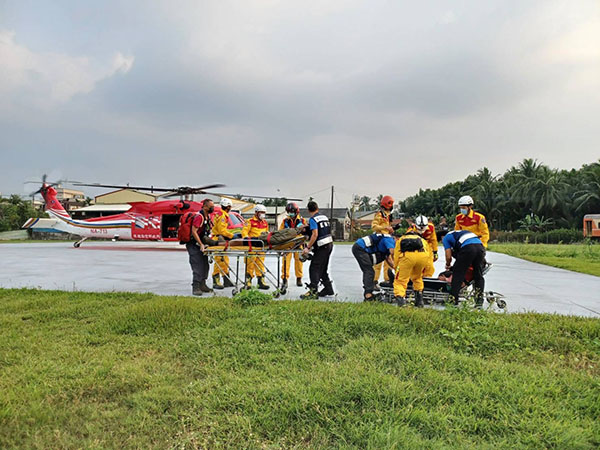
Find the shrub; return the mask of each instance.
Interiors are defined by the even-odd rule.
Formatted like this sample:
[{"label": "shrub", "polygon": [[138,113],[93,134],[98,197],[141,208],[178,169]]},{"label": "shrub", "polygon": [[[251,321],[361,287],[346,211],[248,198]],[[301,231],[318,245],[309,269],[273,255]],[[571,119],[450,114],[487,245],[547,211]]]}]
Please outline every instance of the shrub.
[{"label": "shrub", "polygon": [[573,229],[557,229],[544,232],[522,231],[516,231],[512,232],[506,231],[491,231],[491,241],[510,243],[510,242],[523,243],[542,243],[555,244],[564,243],[566,244],[578,242],[582,242],[584,238],[581,230]]},{"label": "shrub", "polygon": [[268,303],[273,299],[272,295],[265,293],[261,292],[254,288],[247,290],[243,290],[241,291],[233,297],[233,302],[238,305],[242,307],[247,307],[259,305],[263,305]]}]

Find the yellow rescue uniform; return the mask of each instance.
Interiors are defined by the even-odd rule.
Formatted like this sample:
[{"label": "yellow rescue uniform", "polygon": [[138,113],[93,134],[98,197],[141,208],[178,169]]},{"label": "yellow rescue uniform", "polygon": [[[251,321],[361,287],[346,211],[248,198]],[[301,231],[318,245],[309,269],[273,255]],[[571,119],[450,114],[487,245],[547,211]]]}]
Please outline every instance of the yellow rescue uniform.
[{"label": "yellow rescue uniform", "polygon": [[[396,276],[393,284],[394,288],[394,295],[400,297],[405,297],[408,281],[412,279],[413,285],[413,290],[420,291],[424,290],[423,276],[423,272],[431,258],[427,242],[417,234],[408,232],[397,241],[394,253],[394,263],[396,270]],[[408,251],[402,252],[403,241],[413,241],[414,247],[421,247],[421,250]]]},{"label": "yellow rescue uniform", "polygon": [[[434,262],[437,260],[438,242],[434,226],[432,222],[429,222],[427,227],[425,231],[421,235],[423,239],[425,239],[428,245],[431,258],[424,270],[423,277],[431,277],[435,274]],[[408,231],[416,233],[417,231],[414,225],[408,229]]]},{"label": "yellow rescue uniform", "polygon": [[[299,215],[293,219],[289,217],[284,219],[281,224],[279,228],[281,230],[287,228],[297,228],[306,225],[306,220]],[[292,253],[287,253],[283,258],[282,262],[281,277],[283,280],[287,280],[289,278],[290,268],[292,257]],[[303,274],[303,264],[300,258],[300,253],[293,253],[295,274],[296,278],[302,278]]]},{"label": "yellow rescue uniform", "polygon": [[[250,277],[256,276],[258,277],[262,277],[265,271],[264,264],[264,252],[252,252],[246,259],[246,275]],[[266,220],[260,220],[253,216],[245,225],[242,231],[242,238],[254,238],[259,236],[264,232],[268,232],[268,224]]]},{"label": "yellow rescue uniform", "polygon": [[[381,208],[375,215],[371,227],[374,233],[390,234],[391,220],[391,213]],[[374,282],[377,283],[379,279],[381,272],[382,267],[385,265],[384,279],[388,281],[392,281],[389,278],[387,269],[393,269],[389,265],[387,261],[374,265]]]},{"label": "yellow rescue uniform", "polygon": [[470,231],[476,234],[482,242],[482,243],[486,249],[490,237],[487,223],[485,217],[481,214],[474,211],[470,210],[468,215],[458,214],[455,219],[455,230],[465,230]]},{"label": "yellow rescue uniform", "polygon": [[[232,239],[234,234],[229,228],[229,214],[222,209],[221,212],[215,216],[212,231],[213,236],[217,237],[221,236],[227,239]],[[214,259],[215,261],[213,273],[213,277],[220,275],[228,275],[229,271],[229,256],[216,256]]]}]

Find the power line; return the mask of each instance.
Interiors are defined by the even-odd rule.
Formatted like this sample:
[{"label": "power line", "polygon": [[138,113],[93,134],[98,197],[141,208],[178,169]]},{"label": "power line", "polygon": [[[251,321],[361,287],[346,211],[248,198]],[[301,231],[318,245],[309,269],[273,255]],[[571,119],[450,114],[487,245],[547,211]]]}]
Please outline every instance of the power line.
[{"label": "power line", "polygon": [[331,187],[327,187],[323,189],[310,193],[303,196],[300,197],[302,198],[308,198],[315,195],[323,192],[328,191],[332,188]]}]

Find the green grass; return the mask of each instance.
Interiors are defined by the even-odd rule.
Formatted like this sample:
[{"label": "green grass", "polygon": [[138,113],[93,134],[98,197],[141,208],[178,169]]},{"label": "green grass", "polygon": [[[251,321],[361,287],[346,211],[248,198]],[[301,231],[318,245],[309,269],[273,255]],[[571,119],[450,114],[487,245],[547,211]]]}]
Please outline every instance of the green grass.
[{"label": "green grass", "polygon": [[149,294],[99,294],[27,290],[0,290],[0,448],[415,448],[567,448],[592,449],[600,445],[600,321],[595,319],[534,314],[498,314],[455,309],[445,311],[401,309],[387,305],[280,301],[244,308],[225,298],[161,297]]},{"label": "green grass", "polygon": [[503,253],[523,259],[551,266],[593,275],[600,276],[600,245],[594,244],[527,244],[505,243],[494,243],[489,245],[489,250],[495,252]]}]

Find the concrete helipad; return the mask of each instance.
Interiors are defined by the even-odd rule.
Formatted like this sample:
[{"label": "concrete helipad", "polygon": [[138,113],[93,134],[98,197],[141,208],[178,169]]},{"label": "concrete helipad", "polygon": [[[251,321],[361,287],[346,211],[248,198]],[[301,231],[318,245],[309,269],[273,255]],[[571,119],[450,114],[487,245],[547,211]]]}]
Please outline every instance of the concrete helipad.
[{"label": "concrete helipad", "polygon": [[[0,244],[0,288],[35,287],[46,289],[93,291],[99,292],[116,291],[149,292],[164,295],[189,295],[191,275],[186,249],[177,244],[165,243],[158,244],[131,242],[86,242],[77,250],[70,243],[49,243]],[[494,265],[486,277],[486,289],[504,293],[508,304],[507,311],[514,312],[531,311],[595,317],[600,317],[600,277],[576,273],[529,262],[497,253],[488,253],[487,259]],[[338,295],[328,300],[355,302],[362,300],[361,273],[351,253],[351,245],[336,245],[330,266],[330,272]],[[297,298],[305,289],[292,286],[284,298]],[[267,267],[276,272],[275,258],[267,258]],[[437,272],[443,270],[443,260],[436,263]],[[219,292],[219,295],[232,295],[229,289]],[[308,271],[306,266],[304,280],[308,282]]]}]

